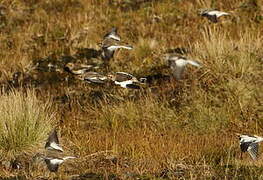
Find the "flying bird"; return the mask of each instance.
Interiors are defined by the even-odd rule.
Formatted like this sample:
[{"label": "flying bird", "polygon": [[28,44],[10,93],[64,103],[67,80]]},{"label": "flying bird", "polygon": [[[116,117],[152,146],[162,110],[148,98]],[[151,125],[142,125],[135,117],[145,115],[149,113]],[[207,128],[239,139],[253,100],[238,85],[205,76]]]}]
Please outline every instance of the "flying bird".
[{"label": "flying bird", "polygon": [[106,79],[107,81],[107,76],[105,76],[99,73],[95,72],[86,72],[86,73],[79,75],[79,79],[82,80],[92,83],[94,83],[101,84],[105,82]]},{"label": "flying bird", "polygon": [[140,89],[140,86],[138,85],[140,82],[137,78],[130,74],[125,72],[117,72],[113,74],[109,74],[108,77],[108,79],[112,80],[115,84],[120,86],[124,88],[136,89]]},{"label": "flying bird", "polygon": [[53,150],[63,152],[63,151],[62,147],[60,147],[58,138],[56,129],[54,129],[50,134],[45,145],[45,148],[48,150]]},{"label": "flying bird", "polygon": [[112,39],[118,41],[122,40],[121,39],[117,32],[117,28],[115,27],[113,27],[110,32],[106,33],[103,38],[106,39]]},{"label": "flying bird", "polygon": [[177,54],[166,54],[164,58],[165,58],[166,62],[168,62],[168,64],[173,73],[174,77],[178,80],[180,80],[186,65],[189,64],[190,64],[197,67],[201,67],[202,65],[196,61],[188,59],[186,57],[175,55]]},{"label": "flying bird", "polygon": [[42,157],[42,158],[45,162],[50,172],[57,172],[60,164],[62,164],[65,160],[69,159],[73,159],[77,157],[69,156],[67,156],[62,158],[56,157]]},{"label": "flying bird", "polygon": [[224,12],[216,10],[207,10],[207,9],[202,11],[201,10],[200,15],[207,18],[214,23],[217,23],[218,22],[218,18],[222,16],[227,16],[231,14]]},{"label": "flying bird", "polygon": [[[259,143],[263,141],[263,137],[258,136],[254,135],[255,136],[247,135],[239,135],[240,145],[240,146],[242,153],[244,152],[248,152],[252,159],[255,160],[258,158],[258,151]],[[241,155],[242,157],[242,154]]]},{"label": "flying bird", "polygon": [[65,67],[65,69],[66,71],[71,73],[75,75],[79,75],[83,74],[88,71],[90,71],[93,67],[92,65],[78,64],[71,63],[67,63]]},{"label": "flying bird", "polygon": [[113,56],[116,50],[119,49],[125,49],[129,50],[133,49],[133,47],[129,45],[123,45],[115,42],[110,39],[105,39],[101,44],[101,51],[102,51],[101,55],[102,59],[107,60],[109,60],[114,57]]}]

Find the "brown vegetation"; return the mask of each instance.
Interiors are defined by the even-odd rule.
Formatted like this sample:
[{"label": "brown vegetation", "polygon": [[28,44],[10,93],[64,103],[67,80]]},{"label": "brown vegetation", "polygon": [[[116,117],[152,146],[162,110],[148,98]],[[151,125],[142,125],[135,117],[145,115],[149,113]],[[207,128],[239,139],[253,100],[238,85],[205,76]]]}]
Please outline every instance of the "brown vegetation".
[{"label": "brown vegetation", "polygon": [[[254,0],[233,0],[211,1],[207,0],[189,1],[166,0],[160,1],[80,0],[52,0],[48,1],[32,0],[2,0],[0,8],[0,82],[2,89],[0,107],[1,113],[0,124],[4,123],[11,113],[16,117],[20,116],[27,103],[23,105],[19,104],[19,98],[27,100],[33,99],[30,112],[34,112],[48,123],[50,114],[56,115],[54,124],[58,124],[61,133],[61,143],[66,152],[71,155],[77,155],[77,159],[62,165],[57,174],[50,174],[51,177],[78,179],[98,178],[143,179],[165,178],[178,179],[219,179],[260,178],[262,171],[260,159],[254,163],[247,157],[242,161],[239,157],[239,145],[235,132],[262,135],[263,126],[262,119],[262,78],[263,44],[262,33],[263,15],[262,2]],[[123,42],[131,45],[135,48],[131,51],[119,50],[106,68],[102,66],[95,71],[102,73],[121,71],[133,74],[138,77],[157,75],[172,75],[162,58],[164,53],[181,49],[185,56],[195,59],[203,64],[202,68],[187,67],[183,80],[161,79],[146,85],[140,90],[129,90],[120,88],[108,83],[104,85],[93,85],[75,79],[73,75],[64,70],[65,64],[72,61],[85,64],[89,62],[102,63],[97,58],[87,58],[89,49],[93,49],[91,57],[95,56],[103,36],[113,26],[117,27]],[[21,153],[28,155],[20,163],[31,162],[32,154],[44,149],[44,144],[39,146],[48,135],[51,124],[44,129],[33,129],[42,133],[32,147],[32,140],[19,144],[10,151],[2,144],[4,136],[0,133],[1,162],[20,157]],[[24,166],[22,170],[13,170],[2,165],[0,167],[0,177],[18,176],[30,179],[35,179],[40,176],[46,176],[47,169],[44,164],[40,165],[32,164]],[[205,18],[198,16],[198,10],[203,8],[215,8],[231,13],[230,17],[224,17],[216,24],[210,22]],[[56,70],[47,69],[49,63],[56,64]],[[11,133],[15,138],[23,134],[19,130],[17,134]],[[42,106],[35,105],[35,101],[42,101]],[[14,106],[4,103],[9,101],[13,102]],[[45,103],[52,107],[45,110]]]}]

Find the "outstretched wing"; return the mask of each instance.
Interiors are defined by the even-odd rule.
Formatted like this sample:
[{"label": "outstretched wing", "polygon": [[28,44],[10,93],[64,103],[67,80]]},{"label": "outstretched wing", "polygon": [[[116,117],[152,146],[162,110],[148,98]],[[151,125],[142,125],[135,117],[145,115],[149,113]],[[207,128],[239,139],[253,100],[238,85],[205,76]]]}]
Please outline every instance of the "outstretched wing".
[{"label": "outstretched wing", "polygon": [[253,143],[251,142],[241,142],[240,145],[241,151],[244,152],[248,151],[248,147]]},{"label": "outstretched wing", "polygon": [[50,149],[57,150],[63,152],[63,149],[59,146],[59,142],[56,129],[54,129],[49,136],[45,145],[46,150],[47,149],[49,149],[52,150]]},{"label": "outstretched wing", "polygon": [[115,27],[114,26],[111,30],[111,31],[104,35],[104,40],[106,38],[110,38],[115,40],[120,41],[120,37],[117,33],[117,28]]},{"label": "outstretched wing", "polygon": [[258,145],[259,147],[258,143],[251,143],[248,148],[247,150],[253,160],[256,160],[258,156]]},{"label": "outstretched wing", "polygon": [[192,65],[197,67],[201,67],[201,64],[196,61],[191,60],[187,60],[188,63]]},{"label": "outstretched wing", "polygon": [[117,45],[110,45],[112,46],[108,46],[107,49],[107,50],[111,51],[115,51],[117,49],[121,49],[121,48],[130,50],[134,48],[131,46]]}]

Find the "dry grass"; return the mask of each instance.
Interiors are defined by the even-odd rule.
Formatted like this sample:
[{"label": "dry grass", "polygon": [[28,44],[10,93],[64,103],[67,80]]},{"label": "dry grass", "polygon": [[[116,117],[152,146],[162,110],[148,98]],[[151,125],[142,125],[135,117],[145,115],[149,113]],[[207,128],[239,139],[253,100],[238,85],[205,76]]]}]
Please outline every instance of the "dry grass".
[{"label": "dry grass", "polygon": [[54,113],[50,113],[50,102],[43,103],[38,100],[34,91],[28,90],[25,92],[12,91],[7,94],[1,94],[0,111],[1,111],[0,126],[1,131],[0,135],[1,139],[0,143],[1,159],[6,160],[14,159],[21,155],[26,154],[32,154],[43,145],[43,143],[46,139],[47,135],[52,128],[54,124]]},{"label": "dry grass", "polygon": [[[11,118],[16,114],[19,121],[32,116],[32,120],[42,119],[48,124],[45,101],[48,94],[53,101],[54,110],[58,117],[63,148],[70,154],[78,155],[78,160],[69,164],[65,163],[56,175],[60,179],[68,178],[75,174],[95,173],[100,179],[112,175],[125,179],[138,177],[148,179],[159,178],[184,179],[240,179],[259,178],[258,174],[262,173],[260,161],[252,163],[247,156],[244,160],[239,160],[239,148],[235,132],[261,135],[262,127],[262,60],[263,54],[262,45],[262,25],[263,21],[262,2],[254,0],[233,0],[211,1],[207,0],[189,1],[164,0],[160,1],[131,1],[107,0],[103,1],[87,0],[61,0],[43,1],[35,0],[17,1],[5,0],[1,2],[4,14],[0,16],[0,54],[1,84],[6,84],[14,72],[22,72],[25,79],[30,74],[38,86],[29,85],[36,89],[37,94],[24,95],[16,92],[2,96],[7,100],[0,102],[1,108],[8,109],[3,103],[17,101],[9,98],[18,97],[23,104],[26,97],[33,100],[27,107],[32,107],[27,115],[23,113],[27,105],[15,105],[16,113],[7,113]],[[185,55],[201,62],[204,67],[199,69],[187,67],[183,81],[161,80],[145,87],[140,91],[128,91],[108,85],[95,86],[74,80],[69,74],[30,71],[32,64],[38,59],[47,57],[55,62],[60,62],[62,56],[77,57],[78,50],[86,48],[97,49],[102,37],[112,26],[116,26],[124,42],[135,47],[132,51],[119,50],[109,65],[112,71],[125,71],[140,76],[159,74],[170,75],[170,71],[165,66],[162,55],[170,49],[183,48],[187,50]],[[217,8],[231,13],[231,17],[223,17],[221,23],[213,24],[196,14],[200,8]],[[27,148],[27,144],[33,139],[37,146],[46,136],[46,132],[51,127],[41,127],[46,129],[40,132],[38,137],[29,136],[19,144],[14,144],[4,151],[16,154],[21,146]],[[44,174],[40,169],[30,169],[21,173],[8,170],[2,172],[5,177],[20,174],[33,178]],[[39,100],[43,102],[36,113],[31,114]],[[79,58],[78,61],[87,62],[86,58]],[[8,120],[3,115],[0,122]],[[20,81],[21,87],[28,87]],[[117,164],[112,158],[117,157]],[[34,152],[39,149],[33,147]],[[95,153],[94,157],[89,155]]]}]

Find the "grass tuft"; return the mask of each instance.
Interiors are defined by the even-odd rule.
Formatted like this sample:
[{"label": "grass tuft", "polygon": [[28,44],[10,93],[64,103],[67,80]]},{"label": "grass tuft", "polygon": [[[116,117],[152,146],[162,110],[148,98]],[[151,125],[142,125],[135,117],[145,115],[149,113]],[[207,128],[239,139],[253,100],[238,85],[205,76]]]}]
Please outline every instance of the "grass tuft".
[{"label": "grass tuft", "polygon": [[29,90],[25,93],[17,91],[13,91],[8,94],[4,94],[0,95],[0,135],[0,148],[1,156],[7,158],[13,158],[23,153],[36,150],[40,146],[47,137],[47,135],[52,128],[54,124],[54,114],[50,110],[51,103],[49,102],[44,103],[38,100],[34,91]]}]

